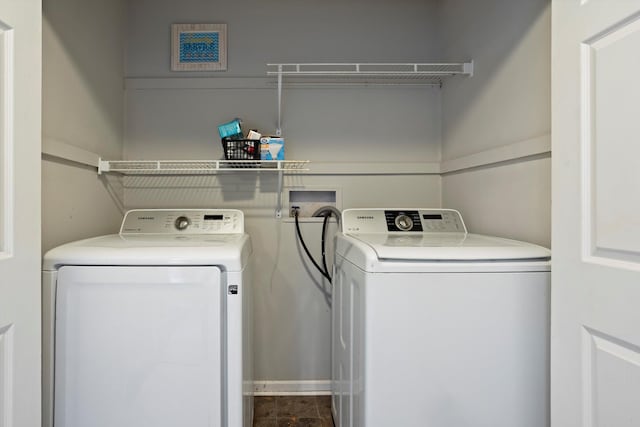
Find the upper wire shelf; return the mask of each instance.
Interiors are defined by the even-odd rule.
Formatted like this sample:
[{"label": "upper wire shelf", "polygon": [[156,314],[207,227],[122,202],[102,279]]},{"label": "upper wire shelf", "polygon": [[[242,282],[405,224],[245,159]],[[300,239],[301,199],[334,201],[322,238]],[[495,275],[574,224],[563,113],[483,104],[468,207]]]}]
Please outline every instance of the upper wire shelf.
[{"label": "upper wire shelf", "polygon": [[335,85],[397,85],[442,86],[444,78],[459,75],[473,76],[474,64],[472,60],[471,62],[441,63],[279,63],[267,64],[267,75],[277,77],[278,118],[275,134],[279,136],[283,133],[281,127],[282,117],[282,94],[285,77],[287,85]]},{"label": "upper wire shelf", "polygon": [[431,84],[441,84],[443,77],[458,75],[473,76],[473,61],[458,63],[295,63],[267,64],[267,75],[287,77],[288,82],[293,78],[305,78],[314,77],[326,81],[337,80],[388,83],[394,82],[400,84],[407,82],[413,82]]},{"label": "upper wire shelf", "polygon": [[133,160],[105,160],[99,159],[98,174],[113,172],[129,175],[180,174],[186,175],[203,174],[214,174],[220,171],[232,171],[236,172],[247,171],[256,171],[295,172],[308,170],[307,165],[310,161],[286,160],[267,161],[263,160],[151,160],[147,161]]}]

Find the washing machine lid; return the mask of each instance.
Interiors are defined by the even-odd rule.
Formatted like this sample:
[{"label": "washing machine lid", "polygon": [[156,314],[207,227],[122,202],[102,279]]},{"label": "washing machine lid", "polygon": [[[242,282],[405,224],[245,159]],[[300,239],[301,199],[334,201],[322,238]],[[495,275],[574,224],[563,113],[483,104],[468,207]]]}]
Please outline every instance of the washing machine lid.
[{"label": "washing machine lid", "polygon": [[216,265],[227,271],[241,271],[247,263],[252,251],[250,236],[244,233],[243,212],[236,210],[220,209],[192,210],[149,209],[128,211],[122,224],[120,233],[92,238],[69,243],[53,249],[45,254],[43,262],[43,270],[54,270],[63,265],[146,265],[197,266]]},{"label": "washing machine lid", "polygon": [[539,260],[550,260],[550,251],[543,247],[533,244],[495,237],[474,234],[460,233],[426,233],[412,234],[408,233],[388,234],[374,233],[376,234],[352,234],[351,237],[360,241],[371,247],[379,260],[443,261],[488,261]]},{"label": "washing machine lid", "polygon": [[[537,245],[501,238],[468,233],[459,211],[449,209],[404,209],[368,208],[366,209],[349,209],[342,212],[342,224],[344,235],[363,243],[372,249],[377,260],[438,261],[482,261],[549,260],[550,250]],[[347,257],[352,249],[348,241],[338,239],[336,252]],[[361,249],[363,245],[353,245]]]}]

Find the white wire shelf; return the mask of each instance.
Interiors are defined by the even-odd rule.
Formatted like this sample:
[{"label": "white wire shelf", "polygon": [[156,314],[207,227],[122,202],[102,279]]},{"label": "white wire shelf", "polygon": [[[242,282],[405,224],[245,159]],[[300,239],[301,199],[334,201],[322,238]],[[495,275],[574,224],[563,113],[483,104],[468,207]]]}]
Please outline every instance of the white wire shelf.
[{"label": "white wire shelf", "polygon": [[107,160],[99,159],[98,173],[118,173],[126,175],[160,175],[164,174],[171,175],[186,175],[213,174],[223,171],[241,172],[245,171],[290,172],[306,171],[309,161],[287,160],[266,161],[262,160],[148,160],[144,161],[138,160]]},{"label": "white wire shelf", "polygon": [[286,76],[288,80],[292,77],[302,78],[307,77],[322,79],[348,79],[352,81],[358,81],[387,82],[397,80],[399,85],[408,80],[427,81],[427,83],[434,82],[441,84],[443,77],[458,75],[473,76],[473,61],[457,63],[295,63],[267,64],[267,75],[278,76]]},{"label": "white wire shelf", "polygon": [[282,120],[282,91],[285,84],[291,87],[310,85],[343,85],[352,86],[365,85],[397,85],[442,86],[444,78],[458,75],[473,76],[474,68],[473,60],[468,62],[414,63],[273,63],[267,64],[267,75],[277,77],[278,117],[276,135],[280,136],[282,132],[281,126]]}]

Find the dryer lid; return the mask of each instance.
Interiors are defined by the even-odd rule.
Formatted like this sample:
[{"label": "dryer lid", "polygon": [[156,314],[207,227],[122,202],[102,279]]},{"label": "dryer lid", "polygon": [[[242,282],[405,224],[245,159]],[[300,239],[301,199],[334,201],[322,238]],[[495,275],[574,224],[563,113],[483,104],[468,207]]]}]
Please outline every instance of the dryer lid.
[{"label": "dryer lid", "polygon": [[43,270],[53,270],[62,265],[162,265],[187,266],[218,265],[229,271],[238,271],[244,268],[252,251],[251,241],[248,235],[244,233],[244,217],[241,211],[233,209],[141,209],[128,211],[125,215],[119,234],[103,236],[69,243],[50,250],[44,257]]},{"label": "dryer lid", "polygon": [[54,270],[63,265],[153,265],[194,266],[217,265],[228,271],[241,271],[247,263],[252,252],[251,240],[247,234],[194,235],[107,235],[69,243],[52,249],[45,254],[43,261],[43,270]]}]

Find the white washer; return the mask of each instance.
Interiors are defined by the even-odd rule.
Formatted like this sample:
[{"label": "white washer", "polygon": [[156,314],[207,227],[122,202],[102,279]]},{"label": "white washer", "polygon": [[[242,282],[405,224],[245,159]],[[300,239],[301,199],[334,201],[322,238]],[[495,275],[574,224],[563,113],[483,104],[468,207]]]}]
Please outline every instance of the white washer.
[{"label": "white washer", "polygon": [[332,311],[333,412],[336,427],[545,427],[549,425],[549,330],[550,252],[543,247],[511,240],[468,234],[458,211],[442,209],[351,209],[343,211],[342,222],[343,232],[336,237],[336,255]]},{"label": "white washer", "polygon": [[43,265],[43,398],[43,425],[59,427],[173,427],[178,426],[201,427],[250,427],[252,422],[252,373],[250,260],[252,249],[250,238],[244,231],[243,212],[236,210],[132,210],[126,214],[119,234],[98,237],[64,245],[47,252]]}]

